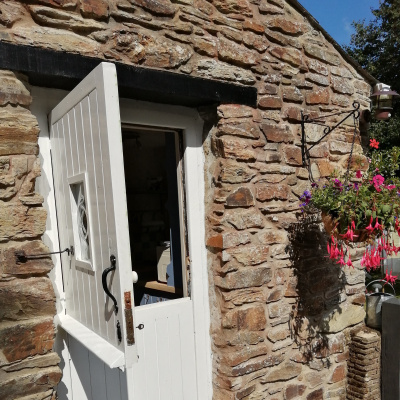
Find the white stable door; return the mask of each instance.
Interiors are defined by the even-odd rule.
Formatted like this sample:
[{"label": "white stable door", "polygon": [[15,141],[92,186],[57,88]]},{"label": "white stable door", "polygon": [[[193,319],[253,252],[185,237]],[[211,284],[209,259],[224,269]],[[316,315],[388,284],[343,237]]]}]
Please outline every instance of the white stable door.
[{"label": "white stable door", "polygon": [[[103,62],[96,68],[53,109],[50,121],[50,133],[54,186],[59,234],[60,250],[69,249],[61,254],[61,261],[66,305],[64,314],[59,316],[60,326],[89,353],[88,368],[74,366],[74,370],[91,374],[91,380],[96,381],[96,371],[106,371],[110,368],[121,368],[126,378],[114,382],[126,382],[127,388],[118,387],[118,393],[126,393],[128,400],[200,400],[199,393],[209,391],[199,388],[199,383],[209,384],[209,360],[204,351],[207,347],[208,330],[207,317],[208,308],[204,298],[208,288],[202,286],[206,272],[200,270],[202,257],[198,257],[198,270],[192,275],[194,294],[199,299],[196,304],[199,311],[204,308],[204,315],[194,316],[195,305],[192,296],[134,308],[130,243],[129,236],[117,76],[115,65]],[[96,396],[96,400],[109,399],[108,393],[117,393],[108,386],[102,397]],[[93,385],[84,393],[87,399],[93,398]],[[193,240],[203,230],[191,226],[188,231],[195,229]],[[73,399],[74,385],[71,372],[71,390],[68,398]],[[96,368],[96,359],[105,367]],[[198,213],[199,207],[193,204],[194,213]],[[76,376],[75,381],[83,380],[84,376]],[[194,254],[200,254],[201,250],[194,248]],[[79,365],[85,362],[77,357]],[[105,281],[108,295],[103,288]],[[195,336],[196,323],[199,331]]]}]

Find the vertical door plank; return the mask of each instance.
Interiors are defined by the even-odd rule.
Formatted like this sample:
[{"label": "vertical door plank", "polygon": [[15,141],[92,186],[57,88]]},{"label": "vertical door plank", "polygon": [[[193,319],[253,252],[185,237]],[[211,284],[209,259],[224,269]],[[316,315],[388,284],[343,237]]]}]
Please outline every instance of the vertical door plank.
[{"label": "vertical door plank", "polygon": [[102,361],[91,353],[89,351],[89,360],[90,368],[89,366],[90,376],[90,380],[92,391],[92,396],[93,400],[112,400],[107,398],[106,378],[105,367],[106,367]]}]

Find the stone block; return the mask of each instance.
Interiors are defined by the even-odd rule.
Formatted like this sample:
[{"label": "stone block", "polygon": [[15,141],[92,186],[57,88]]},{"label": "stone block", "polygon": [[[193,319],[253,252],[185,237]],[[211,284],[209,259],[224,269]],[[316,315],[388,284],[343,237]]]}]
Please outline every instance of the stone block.
[{"label": "stone block", "polygon": [[44,233],[47,214],[46,210],[40,207],[31,207],[33,208],[11,204],[6,204],[0,208],[0,243],[8,240],[31,239],[40,237]]},{"label": "stone block", "polygon": [[269,245],[286,243],[288,239],[287,238],[287,232],[283,230],[272,229],[268,229],[261,232],[257,234],[258,240],[259,238],[260,243]]},{"label": "stone block", "polygon": [[308,73],[304,75],[307,80],[322,86],[329,86],[330,82],[328,78],[328,77],[321,75],[313,73]]},{"label": "stone block", "polygon": [[266,262],[268,258],[269,251],[269,247],[264,245],[258,246],[249,246],[243,246],[233,249],[228,249],[223,251],[222,256],[223,261],[230,261],[232,258],[236,259],[239,263],[245,266],[252,266],[260,264]]},{"label": "stone block", "polygon": [[225,353],[223,357],[223,361],[228,365],[232,367],[238,366],[240,364],[252,358],[268,354],[268,350],[269,350],[268,346],[264,345],[265,344],[261,344],[256,346],[248,346],[244,347],[237,351],[230,351]]},{"label": "stone block", "polygon": [[323,400],[324,396],[323,394],[324,392],[322,388],[320,389],[318,389],[312,392],[307,395],[306,400]]},{"label": "stone block", "polygon": [[34,241],[16,242],[0,245],[0,271],[6,275],[12,275],[18,277],[23,277],[29,275],[41,275],[49,273],[53,267],[53,263],[49,255],[39,259],[34,259],[18,260],[14,253],[23,251],[26,255],[33,254],[41,254],[49,252],[49,248],[40,241],[35,239]]},{"label": "stone block", "polygon": [[237,229],[242,230],[252,228],[263,228],[265,223],[264,218],[258,210],[254,209],[249,209],[247,210],[227,210],[224,215],[224,222],[236,228]]},{"label": "stone block", "polygon": [[288,87],[283,89],[283,98],[285,101],[297,103],[302,103],[304,99],[304,97],[301,92],[297,87]]},{"label": "stone block", "polygon": [[253,51],[246,48],[222,37],[223,36],[219,36],[218,41],[218,50],[219,58],[223,61],[237,65],[246,67],[258,64],[260,62],[260,58],[258,54]]},{"label": "stone block", "polygon": [[288,143],[292,143],[294,140],[293,132],[292,134],[290,127],[291,126],[285,125],[268,124],[264,123],[261,128],[268,142],[273,142],[282,143],[280,142]]},{"label": "stone block", "polygon": [[307,65],[310,71],[314,72],[321,75],[328,76],[329,72],[329,71],[328,67],[324,64],[314,59],[310,58],[311,59],[307,59]]},{"label": "stone block", "polygon": [[222,13],[227,14],[238,14],[247,16],[251,17],[253,15],[250,4],[248,0],[212,0],[212,4]]},{"label": "stone block", "polygon": [[255,151],[252,147],[251,141],[247,141],[243,139],[241,139],[230,137],[221,137],[213,141],[213,148],[216,154],[224,158],[236,159],[240,161],[254,161],[257,159],[257,155]]},{"label": "stone block", "polygon": [[257,268],[247,269],[236,272],[232,272],[223,277],[215,276],[215,285],[220,288],[229,290],[254,287],[259,287],[270,281],[272,277],[272,273],[270,268],[262,267]]},{"label": "stone block", "polygon": [[40,318],[17,323],[6,322],[0,323],[0,347],[7,362],[14,362],[25,358],[47,353],[52,350],[54,339],[54,333],[53,316],[50,318]]},{"label": "stone block", "polygon": [[110,7],[109,0],[80,0],[80,9],[81,13],[85,18],[102,19],[108,19],[110,11]]},{"label": "stone block", "polygon": [[266,329],[266,319],[263,305],[244,309],[237,309],[230,311],[226,313],[222,320],[222,324],[223,328],[228,329],[246,330],[253,331],[260,331]]},{"label": "stone block", "polygon": [[308,30],[307,26],[303,23],[296,21],[289,20],[286,18],[281,17],[277,16],[279,17],[274,17],[270,19],[265,23],[268,28],[273,29],[280,31],[285,34],[298,36],[304,33]]},{"label": "stone block", "polygon": [[256,199],[262,202],[275,199],[280,200],[287,200],[291,191],[289,186],[285,184],[257,184],[256,187]]},{"label": "stone block", "polygon": [[302,367],[297,364],[291,361],[289,361],[271,369],[271,371],[267,372],[265,376],[260,379],[261,383],[268,383],[282,381],[287,381],[296,377],[301,373]]},{"label": "stone block", "polygon": [[335,66],[341,65],[341,61],[339,56],[335,53],[331,51],[327,50],[325,50],[319,46],[310,43],[306,43],[304,46],[304,50],[306,54],[319,60]]},{"label": "stone block", "polygon": [[256,50],[260,53],[263,53],[269,46],[270,45],[268,41],[263,37],[251,32],[244,32],[242,36],[243,43],[248,47]]},{"label": "stone block", "polygon": [[332,87],[335,92],[342,94],[348,94],[350,95],[354,93],[354,88],[352,82],[346,79],[340,77],[336,77],[332,76],[331,80],[332,84]]},{"label": "stone block", "polygon": [[177,9],[175,5],[172,4],[170,0],[130,0],[133,4],[142,7],[148,11],[154,14],[164,16],[173,17]]},{"label": "stone block", "polygon": [[291,384],[287,386],[285,390],[284,395],[285,400],[290,400],[302,397],[307,387],[305,385],[299,384]]},{"label": "stone block", "polygon": [[302,161],[302,153],[301,148],[300,148],[296,146],[285,146],[283,150],[284,152],[284,157],[287,164],[295,166],[301,166],[303,162]]},{"label": "stone block", "polygon": [[227,197],[226,202],[226,206],[229,207],[249,207],[254,206],[255,202],[254,196],[253,195],[251,191],[248,187],[240,187],[235,190]]},{"label": "stone block", "polygon": [[292,65],[296,67],[303,65],[303,60],[302,55],[300,51],[294,48],[288,48],[284,47],[274,46],[269,49],[270,54],[275,57]]},{"label": "stone block", "polygon": [[219,175],[219,177],[222,182],[235,184],[238,183],[242,183],[249,182],[256,174],[256,172],[248,167],[246,163],[239,163],[233,160],[228,159],[221,161],[221,169]]},{"label": "stone block", "polygon": [[218,127],[217,136],[228,135],[254,139],[259,139],[261,134],[260,127],[259,129],[258,125],[251,121],[239,119],[235,119],[224,119],[219,122]]},{"label": "stone block", "polygon": [[36,119],[29,111],[22,107],[15,107],[8,106],[0,108],[0,155],[25,154],[32,154],[36,155],[38,152],[37,140],[39,132],[39,128]]},{"label": "stone block", "polygon": [[324,89],[320,88],[317,88],[311,92],[306,93],[306,104],[311,105],[325,104],[329,104],[330,96],[329,88]]},{"label": "stone block", "polygon": [[283,104],[281,98],[277,96],[263,96],[259,99],[258,104],[258,106],[262,109],[281,109]]},{"label": "stone block", "polygon": [[249,243],[251,240],[251,235],[247,232],[223,232],[223,233],[210,237],[207,241],[207,246],[220,249],[224,249],[238,246],[240,245]]},{"label": "stone block", "polygon": [[26,107],[30,105],[32,100],[29,89],[23,81],[17,77],[15,73],[10,71],[0,71],[0,105],[3,106],[9,104],[22,106]]},{"label": "stone block", "polygon": [[265,296],[262,289],[256,288],[242,289],[227,292],[223,292],[222,295],[226,302],[231,302],[235,306],[239,306],[244,304],[248,304],[256,302],[261,303],[265,301]]},{"label": "stone block", "polygon": [[42,316],[52,316],[56,314],[55,303],[55,297],[53,287],[49,278],[39,278],[17,279],[9,281],[0,282],[0,303],[2,306],[0,310],[0,321],[16,321],[25,320]]},{"label": "stone block", "polygon": [[365,317],[365,311],[363,307],[351,304],[347,304],[342,307],[339,306],[335,311],[326,313],[323,317],[323,323],[321,327],[321,332],[332,333],[343,331],[346,328],[357,324],[363,321]]}]

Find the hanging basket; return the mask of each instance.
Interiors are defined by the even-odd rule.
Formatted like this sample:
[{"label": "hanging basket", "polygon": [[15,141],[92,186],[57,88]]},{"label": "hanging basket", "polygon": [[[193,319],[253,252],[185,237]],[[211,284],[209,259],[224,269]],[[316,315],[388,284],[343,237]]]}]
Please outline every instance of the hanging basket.
[{"label": "hanging basket", "polygon": [[[329,236],[333,236],[337,239],[343,239],[336,228],[338,223],[332,215],[323,211],[322,210],[321,217],[326,232]],[[349,240],[350,242],[357,243],[364,242],[368,240],[368,239],[372,237],[367,230],[363,229],[359,229],[354,231],[355,236],[353,240]]]}]

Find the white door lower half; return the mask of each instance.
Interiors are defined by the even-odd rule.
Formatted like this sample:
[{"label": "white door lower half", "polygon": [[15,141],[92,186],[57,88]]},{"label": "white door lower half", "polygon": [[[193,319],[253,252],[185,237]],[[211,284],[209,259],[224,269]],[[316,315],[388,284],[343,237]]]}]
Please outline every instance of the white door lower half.
[{"label": "white door lower half", "polygon": [[138,362],[132,368],[132,378],[134,385],[134,398],[142,400],[178,400],[197,399],[196,376],[196,365],[192,302],[188,297],[177,300],[141,306],[136,309],[136,325],[142,326],[141,330],[137,331],[136,337],[138,348]]}]

